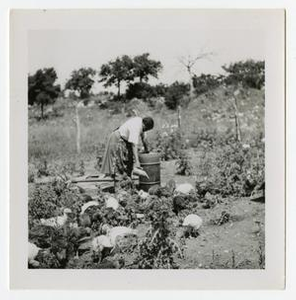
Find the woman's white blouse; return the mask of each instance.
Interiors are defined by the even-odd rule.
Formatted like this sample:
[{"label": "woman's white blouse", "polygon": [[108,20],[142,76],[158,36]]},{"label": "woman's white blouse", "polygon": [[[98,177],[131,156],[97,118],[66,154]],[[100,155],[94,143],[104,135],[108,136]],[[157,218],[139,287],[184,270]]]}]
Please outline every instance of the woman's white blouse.
[{"label": "woman's white blouse", "polygon": [[139,138],[142,133],[143,128],[142,123],[142,118],[140,117],[133,117],[120,126],[118,130],[119,130],[121,137],[125,139],[127,141],[136,145],[139,143]]}]

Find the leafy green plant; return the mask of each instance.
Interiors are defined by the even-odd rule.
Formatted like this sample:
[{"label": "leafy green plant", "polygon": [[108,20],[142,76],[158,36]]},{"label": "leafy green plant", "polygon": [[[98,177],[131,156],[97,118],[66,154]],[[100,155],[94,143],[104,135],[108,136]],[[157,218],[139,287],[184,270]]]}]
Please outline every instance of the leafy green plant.
[{"label": "leafy green plant", "polygon": [[49,218],[58,215],[62,213],[62,208],[68,207],[73,209],[75,206],[80,204],[78,195],[72,190],[67,186],[67,183],[60,179],[57,178],[51,182],[47,184],[40,185],[36,185],[29,199],[28,205],[29,227],[33,226],[34,222],[42,218]]},{"label": "leafy green plant", "polygon": [[61,173],[64,174],[68,174],[73,175],[73,174],[76,170],[76,166],[75,162],[74,162],[68,161],[70,162],[65,163],[62,167]]},{"label": "leafy green plant", "polygon": [[187,176],[192,175],[193,170],[192,165],[188,156],[185,152],[181,152],[181,153],[178,160],[176,162],[176,168],[177,166],[176,174],[180,175],[184,175]]},{"label": "leafy green plant", "polygon": [[84,162],[85,161],[81,160],[79,166],[79,176],[83,176],[85,173],[85,167]]},{"label": "leafy green plant", "polygon": [[38,164],[37,169],[37,177],[45,176],[49,176],[50,174],[48,167],[48,163],[46,159],[43,160]]},{"label": "leafy green plant", "polygon": [[141,269],[175,269],[179,267],[175,260],[175,256],[177,253],[181,257],[183,256],[182,251],[180,247],[174,239],[174,232],[172,229],[172,213],[169,208],[167,204],[159,202],[159,206],[157,210],[152,210],[148,216],[152,222],[152,226],[146,235],[144,239],[139,245],[139,251],[134,263]]},{"label": "leafy green plant", "polygon": [[[203,193],[209,192],[212,194],[219,194],[224,197],[229,196],[248,196],[250,193],[250,188],[246,183],[248,179],[248,174],[252,174],[253,188],[258,184],[262,183],[265,179],[264,170],[264,149],[263,144],[261,147],[245,148],[239,143],[234,143],[217,148],[216,149],[216,155],[201,162],[201,167],[199,168],[200,176],[206,178],[203,182],[197,182],[196,186],[199,193]],[[206,163],[206,168],[202,165]]]},{"label": "leafy green plant", "polygon": [[46,251],[42,251],[37,258],[40,263],[42,268],[65,268],[69,260],[73,258],[76,254],[78,250],[79,245],[78,240],[84,235],[85,235],[84,231],[77,228],[72,228],[67,224],[62,227],[58,228],[43,226],[38,225],[31,229],[29,235],[29,239],[33,242],[38,246],[42,248],[46,248]]},{"label": "leafy green plant", "polygon": [[37,171],[33,165],[31,164],[29,164],[28,169],[28,183],[34,183],[35,181],[35,177],[37,177]]},{"label": "leafy green plant", "polygon": [[58,196],[50,185],[39,185],[41,186],[36,186],[36,187],[33,192],[32,197],[29,198],[28,209],[29,217],[29,221],[32,220],[36,219],[47,218],[54,216],[61,205],[60,204]]},{"label": "leafy green plant", "polygon": [[161,157],[161,159],[165,161],[178,158],[180,154],[181,150],[183,146],[182,140],[182,136],[179,130],[172,130],[168,132],[159,133],[157,134],[154,149],[155,147],[156,151],[160,153]]},{"label": "leafy green plant", "polygon": [[199,76],[194,75],[192,79],[193,80],[193,84],[195,91],[196,95],[200,95],[214,89],[220,85],[224,79],[222,75],[218,76],[213,75],[209,74],[202,74]]}]

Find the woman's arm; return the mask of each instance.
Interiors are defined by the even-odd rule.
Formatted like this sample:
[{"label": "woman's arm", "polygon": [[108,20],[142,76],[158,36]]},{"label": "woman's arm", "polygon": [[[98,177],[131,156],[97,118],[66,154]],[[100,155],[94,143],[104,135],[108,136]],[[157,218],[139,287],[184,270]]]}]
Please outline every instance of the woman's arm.
[{"label": "woman's arm", "polygon": [[149,152],[148,147],[147,141],[145,137],[145,135],[143,132],[141,135],[142,143],[144,148],[144,152],[147,153]]},{"label": "woman's arm", "polygon": [[140,166],[140,164],[138,154],[138,148],[136,144],[132,144],[133,153],[135,160],[135,167],[139,168]]}]

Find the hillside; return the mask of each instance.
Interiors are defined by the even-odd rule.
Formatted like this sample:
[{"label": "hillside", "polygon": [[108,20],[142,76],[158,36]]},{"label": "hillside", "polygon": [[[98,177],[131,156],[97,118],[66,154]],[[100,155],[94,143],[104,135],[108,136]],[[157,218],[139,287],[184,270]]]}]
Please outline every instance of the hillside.
[{"label": "hillside", "polygon": [[[55,104],[47,109],[48,118],[44,120],[37,120],[36,118],[39,114],[38,107],[33,107],[29,108],[29,159],[39,159],[43,157],[56,160],[58,158],[75,156],[76,147],[75,140],[75,110],[72,99],[59,99]],[[181,113],[182,131],[185,138],[195,142],[197,136],[202,132],[210,133],[215,135],[229,133],[234,133],[234,117],[233,108],[231,100],[232,88],[226,90],[220,87],[212,91],[202,95],[192,100],[188,105],[183,107]],[[93,159],[97,151],[103,147],[110,132],[120,125],[129,115],[121,112],[115,114],[113,109],[101,109],[98,105],[94,104],[90,106],[81,107],[79,111],[81,122],[82,155]],[[250,143],[255,136],[264,136],[264,91],[252,89],[244,89],[237,97],[237,102],[242,132],[243,140]],[[154,117],[155,123],[155,129],[149,134],[149,138],[152,140],[161,133],[169,129],[171,125],[177,124],[177,112],[166,108],[164,104],[158,105],[157,109],[150,108],[147,104],[140,100],[132,100],[128,106],[129,110],[136,109],[140,115],[150,115]]]},{"label": "hillside", "polygon": [[[233,88],[225,89],[220,87],[212,91],[201,95],[189,103],[188,107],[184,112],[189,120],[194,119],[198,120],[199,129],[195,127],[193,131],[198,131],[200,128],[209,130],[226,131],[233,127],[234,121],[233,96]],[[260,132],[264,133],[264,90],[248,89],[244,89],[236,96],[237,100],[237,104],[242,131],[248,138],[250,133],[253,135]]]}]

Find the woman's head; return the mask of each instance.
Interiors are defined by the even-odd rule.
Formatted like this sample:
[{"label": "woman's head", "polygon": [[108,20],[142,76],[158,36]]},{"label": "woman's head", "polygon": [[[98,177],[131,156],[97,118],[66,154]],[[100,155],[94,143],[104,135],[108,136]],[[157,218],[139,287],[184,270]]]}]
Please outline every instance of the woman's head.
[{"label": "woman's head", "polygon": [[153,129],[154,125],[154,120],[150,117],[144,117],[143,120],[143,131],[147,131]]}]

